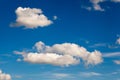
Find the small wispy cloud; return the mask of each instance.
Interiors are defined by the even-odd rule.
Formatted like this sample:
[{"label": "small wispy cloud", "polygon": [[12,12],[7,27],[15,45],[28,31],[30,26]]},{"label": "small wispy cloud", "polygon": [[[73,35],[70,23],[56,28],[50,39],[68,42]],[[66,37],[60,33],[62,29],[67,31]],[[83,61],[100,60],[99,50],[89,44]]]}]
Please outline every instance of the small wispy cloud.
[{"label": "small wispy cloud", "polygon": [[20,62],[23,60],[19,58],[15,61]]},{"label": "small wispy cloud", "polygon": [[55,73],[53,74],[52,75],[52,76],[58,79],[66,78],[70,78],[72,76],[70,74],[64,73]]},{"label": "small wispy cloud", "polygon": [[103,53],[103,57],[116,57],[120,56],[120,52],[112,52],[108,53]]},{"label": "small wispy cloud", "polygon": [[15,57],[11,54],[6,53],[4,54],[0,54],[0,56],[7,57]]},{"label": "small wispy cloud", "polygon": [[116,64],[120,65],[120,60],[114,60],[113,62]]},{"label": "small wispy cloud", "polygon": [[90,77],[97,76],[101,76],[102,74],[101,73],[93,72],[80,72],[80,75],[86,77]]},{"label": "small wispy cloud", "polygon": [[82,38],[78,41],[85,43],[85,44],[89,44],[91,42],[89,40]]},{"label": "small wispy cloud", "polygon": [[119,48],[119,46],[114,44],[115,45],[108,45],[108,48],[111,49],[115,49]]},{"label": "small wispy cloud", "polygon": [[57,16],[53,16],[53,19],[56,20],[59,18]]},{"label": "small wispy cloud", "polygon": [[4,64],[8,63],[8,61],[0,61],[0,64]]},{"label": "small wispy cloud", "polygon": [[82,6],[81,8],[85,9],[89,11],[93,10],[92,9],[92,7],[88,6]]},{"label": "small wispy cloud", "polygon": [[117,35],[118,38],[116,40],[111,46],[109,43],[108,48],[113,49],[115,49],[120,48],[120,35]]},{"label": "small wispy cloud", "polygon": [[23,75],[14,75],[13,77],[18,79],[23,77],[21,76]]},{"label": "small wispy cloud", "polygon": [[100,5],[100,3],[104,2],[104,0],[90,0],[90,1],[92,4],[94,10],[99,11],[105,11]]},{"label": "small wispy cloud", "polygon": [[116,44],[120,45],[120,37],[116,40]]},{"label": "small wispy cloud", "polygon": [[106,47],[108,45],[105,43],[97,43],[88,47],[92,48],[101,47]]},{"label": "small wispy cloud", "polygon": [[91,6],[87,6],[81,7],[89,11],[93,10],[96,11],[104,12],[106,9],[104,7],[103,8],[101,4],[107,2],[116,3],[120,3],[120,0],[89,0],[87,1],[91,3]]},{"label": "small wispy cloud", "polygon": [[105,11],[105,9],[101,7],[100,3],[102,3],[106,0],[89,0],[89,1],[91,4],[91,6],[83,6],[81,7],[89,11],[93,10],[96,11],[101,11],[101,12]]},{"label": "small wispy cloud", "polygon": [[120,0],[110,0],[113,2],[120,3]]},{"label": "small wispy cloud", "polygon": [[[120,57],[120,52],[112,52],[110,53],[103,53],[103,57],[106,58],[119,57]],[[120,60],[113,60],[114,63],[118,65],[120,65]]]}]

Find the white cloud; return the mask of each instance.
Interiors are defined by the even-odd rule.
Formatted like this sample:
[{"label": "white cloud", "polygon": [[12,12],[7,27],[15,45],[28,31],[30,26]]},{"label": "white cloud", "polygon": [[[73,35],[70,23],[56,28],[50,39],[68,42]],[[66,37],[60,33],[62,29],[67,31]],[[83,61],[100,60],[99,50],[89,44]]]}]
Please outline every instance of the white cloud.
[{"label": "white cloud", "polygon": [[26,8],[18,7],[15,12],[17,16],[16,23],[11,24],[11,26],[17,26],[15,27],[21,26],[25,26],[25,28],[34,29],[32,28],[44,27],[49,25],[53,23],[53,22],[46,17],[43,13],[41,9],[33,8],[28,8],[30,7]]},{"label": "white cloud", "polygon": [[102,9],[99,3],[103,2],[105,0],[90,0],[90,1],[92,4],[94,10],[99,11],[104,11],[103,7]]},{"label": "white cloud", "polygon": [[16,52],[14,53],[23,55],[24,61],[30,62],[33,63],[42,63],[55,65],[62,66],[68,66],[74,64],[78,64],[81,59],[85,64],[86,65],[96,65],[102,62],[103,62],[102,55],[100,52],[95,50],[94,52],[90,52],[85,49],[84,47],[80,47],[79,45],[72,43],[55,44],[52,46],[48,46],[43,43],[43,42],[40,41],[36,43],[34,47],[37,51],[36,53],[34,52],[35,53],[31,52]]},{"label": "white cloud", "polygon": [[99,51],[95,51],[91,53],[90,53],[87,58],[86,63],[87,65],[92,64],[92,65],[96,65],[102,62],[103,60],[102,59],[102,55]]},{"label": "white cloud", "polygon": [[75,64],[78,64],[79,62],[80,61],[76,59],[69,55],[60,55],[53,53],[28,53],[24,55],[24,61],[26,61],[32,63],[37,63],[50,64],[58,66],[67,66]]},{"label": "white cloud", "polygon": [[116,41],[116,43],[120,45],[120,36]]},{"label": "white cloud", "polygon": [[113,62],[119,65],[120,65],[120,60],[114,60]]},{"label": "white cloud", "polygon": [[0,72],[0,80],[11,80],[11,75],[9,74],[3,73],[1,69]]}]

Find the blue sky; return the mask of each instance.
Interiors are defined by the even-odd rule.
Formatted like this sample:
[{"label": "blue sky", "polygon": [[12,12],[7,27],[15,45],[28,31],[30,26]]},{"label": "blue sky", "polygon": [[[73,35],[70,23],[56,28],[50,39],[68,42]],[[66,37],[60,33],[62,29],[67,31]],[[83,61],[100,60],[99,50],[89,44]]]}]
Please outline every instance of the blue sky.
[{"label": "blue sky", "polygon": [[0,62],[0,76],[3,76],[0,80],[4,79],[6,80],[10,79],[11,80],[120,80],[120,21],[119,23],[120,17],[120,1],[118,0],[65,0],[11,0],[13,1],[7,0],[0,0],[1,13],[0,16]]}]

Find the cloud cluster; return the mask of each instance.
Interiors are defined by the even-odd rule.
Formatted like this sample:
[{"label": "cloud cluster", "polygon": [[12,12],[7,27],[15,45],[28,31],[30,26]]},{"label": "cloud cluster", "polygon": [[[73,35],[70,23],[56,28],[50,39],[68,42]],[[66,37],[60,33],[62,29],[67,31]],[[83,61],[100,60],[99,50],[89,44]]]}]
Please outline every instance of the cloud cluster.
[{"label": "cloud cluster", "polygon": [[34,29],[32,28],[44,27],[49,25],[53,23],[53,22],[46,17],[43,13],[41,9],[33,8],[28,8],[30,7],[26,8],[18,7],[15,12],[17,16],[16,23],[11,24],[11,26],[17,26],[15,27],[21,26],[25,26],[25,28]]},{"label": "cloud cluster", "polygon": [[80,60],[84,62],[86,66],[87,65],[96,65],[102,62],[103,61],[102,56],[102,54],[98,51],[95,50],[94,52],[90,52],[85,49],[84,47],[80,47],[79,45],[73,43],[69,43],[55,44],[52,46],[45,45],[43,42],[40,41],[38,42],[34,45],[34,48],[38,51],[34,52],[14,52],[17,54],[21,54],[23,56],[23,60],[31,63],[37,63],[50,64],[60,66],[67,66],[76,64],[80,63]]},{"label": "cloud cluster", "polygon": [[2,70],[0,70],[0,80],[11,80],[11,76],[8,74],[2,72]]}]

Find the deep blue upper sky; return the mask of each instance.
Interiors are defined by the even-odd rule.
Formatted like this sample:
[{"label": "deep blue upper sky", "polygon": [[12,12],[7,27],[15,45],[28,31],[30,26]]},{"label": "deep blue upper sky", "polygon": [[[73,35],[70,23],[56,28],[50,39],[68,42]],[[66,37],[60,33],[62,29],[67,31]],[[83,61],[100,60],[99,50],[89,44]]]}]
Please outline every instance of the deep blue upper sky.
[{"label": "deep blue upper sky", "polygon": [[[93,10],[88,10],[83,7],[92,6],[92,3],[89,2],[89,0],[11,0],[0,0],[0,54],[0,69],[1,69],[5,72],[11,74],[13,79],[11,80],[61,80],[61,78],[57,79],[53,79],[50,74],[54,73],[59,73],[70,74],[76,78],[72,78],[67,76],[62,76],[62,80],[110,80],[108,79],[115,80],[119,80],[120,78],[120,65],[113,63],[113,60],[119,60],[120,58],[118,57],[110,57],[104,58],[104,62],[99,65],[93,67],[87,68],[84,67],[84,65],[78,65],[67,67],[61,67],[49,65],[35,64],[30,64],[26,62],[17,62],[16,59],[21,56],[19,56],[14,54],[13,51],[17,50],[18,51],[26,50],[27,49],[31,49],[34,44],[39,41],[42,41],[48,45],[53,45],[55,44],[68,42],[71,43],[75,43],[86,48],[89,51],[99,50],[102,54],[119,52],[120,54],[120,48],[119,44],[116,44],[116,40],[119,38],[120,32],[120,3],[118,2],[110,2],[109,0],[105,2],[100,3],[101,7],[105,9],[105,11]],[[41,28],[41,27],[34,29],[26,29],[22,28],[25,26],[19,27],[10,27],[10,24],[15,22],[15,21],[17,17],[15,13],[15,10],[19,7],[25,7],[42,9],[44,15],[45,14],[50,20],[54,21],[52,22],[54,23],[46,27]],[[102,74],[99,77],[94,74],[88,78],[85,77],[84,73],[88,73],[93,74],[89,72],[94,72]],[[57,16],[57,20],[53,20],[53,16]],[[15,76],[18,75],[22,76],[21,78]],[[111,73],[116,72],[116,75]]]}]

